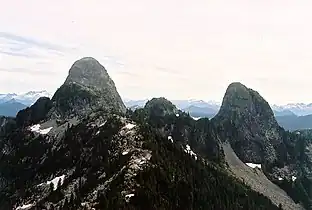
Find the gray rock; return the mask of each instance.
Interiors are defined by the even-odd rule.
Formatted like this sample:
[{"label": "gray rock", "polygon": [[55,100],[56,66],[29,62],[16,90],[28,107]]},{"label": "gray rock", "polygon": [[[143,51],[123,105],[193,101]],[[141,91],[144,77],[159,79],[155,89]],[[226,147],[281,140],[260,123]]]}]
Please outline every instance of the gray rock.
[{"label": "gray rock", "polygon": [[112,79],[111,79],[106,70],[95,58],[85,57],[75,62],[69,70],[69,74],[64,83],[56,92],[52,99],[53,107],[49,115],[51,118],[63,118],[72,117],[78,115],[85,115],[93,111],[100,110],[113,111],[121,113],[125,113],[126,109]]},{"label": "gray rock", "polygon": [[278,159],[278,154],[277,149],[282,146],[282,138],[280,132],[280,128],[268,103],[261,97],[259,93],[247,87],[240,83],[231,83],[227,89],[219,112],[213,120],[218,124],[224,126],[229,135],[225,138],[230,142],[234,150],[240,159],[244,162],[262,163],[267,162],[271,163]]}]

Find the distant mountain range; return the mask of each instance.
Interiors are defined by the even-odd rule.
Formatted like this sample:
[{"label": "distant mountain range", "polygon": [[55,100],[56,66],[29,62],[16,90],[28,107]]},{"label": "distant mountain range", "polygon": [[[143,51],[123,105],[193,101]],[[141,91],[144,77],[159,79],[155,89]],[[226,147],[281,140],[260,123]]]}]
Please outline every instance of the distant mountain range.
[{"label": "distant mountain range", "polygon": [[17,102],[21,103],[27,106],[29,106],[33,104],[38,98],[43,97],[51,97],[52,95],[52,94],[44,90],[42,91],[30,91],[26,93],[20,94],[12,93],[4,94],[0,94],[0,103],[3,103],[9,101],[13,99]]},{"label": "distant mountain range", "polygon": [[[273,105],[271,106],[275,116],[279,124],[286,129],[289,130],[312,129],[312,104],[296,103],[284,105]],[[9,116],[13,117],[16,116],[17,112],[33,104],[38,98],[43,97],[52,97],[52,94],[44,90],[42,91],[30,91],[26,93],[22,94],[9,93],[7,94],[0,94],[0,116]],[[176,105],[180,109],[189,113],[192,117],[197,118],[204,117],[211,118],[215,116],[220,109],[221,103],[214,101],[207,101],[191,99],[189,100],[171,100],[172,103]],[[148,100],[134,100],[124,99],[123,101],[127,107],[133,110],[144,107],[144,106]]]},{"label": "distant mountain range", "polygon": [[4,102],[0,104],[0,116],[6,116],[15,117],[18,111],[19,111],[27,107],[26,105],[18,102],[14,99],[11,99],[11,100]]},{"label": "distant mountain range", "polygon": [[46,91],[29,91],[29,92],[21,94],[10,93],[8,94],[0,94],[0,116],[8,116],[15,117],[18,111],[19,111],[31,105],[39,98],[44,96],[49,97],[53,96],[52,95],[52,94]]},{"label": "distant mountain range", "polygon": [[307,104],[301,103],[289,103],[291,104],[281,105],[272,105],[272,108],[274,111],[281,112],[289,111],[295,114],[296,115],[301,116],[308,115],[312,114],[312,103]]}]

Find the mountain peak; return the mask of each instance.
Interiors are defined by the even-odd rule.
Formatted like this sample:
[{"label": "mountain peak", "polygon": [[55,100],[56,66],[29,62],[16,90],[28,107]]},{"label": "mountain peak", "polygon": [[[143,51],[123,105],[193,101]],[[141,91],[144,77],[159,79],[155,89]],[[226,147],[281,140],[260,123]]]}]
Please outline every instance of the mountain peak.
[{"label": "mountain peak", "polygon": [[102,88],[108,85],[112,87],[116,85],[114,83],[111,79],[108,74],[106,69],[95,59],[91,57],[84,57],[84,58],[77,60],[71,67],[67,78],[65,82],[65,84],[75,83],[76,84],[84,86],[89,87],[100,89],[104,89]]},{"label": "mountain peak", "polygon": [[161,98],[154,98],[148,101],[145,106],[144,108],[148,110],[152,115],[158,116],[162,116],[174,114],[178,111],[175,105],[164,97],[159,97]]},{"label": "mountain peak", "polygon": [[219,112],[214,119],[220,123],[227,124],[233,126],[236,130],[237,137],[229,136],[231,144],[237,154],[243,161],[256,162],[262,162],[266,160],[270,162],[276,160],[277,156],[275,149],[281,142],[281,138],[279,134],[279,130],[280,128],[275,118],[272,110],[266,100],[257,92],[247,87],[240,83],[231,83],[227,89]]},{"label": "mountain peak", "polygon": [[106,70],[96,59],[89,57],[85,57],[75,62],[71,67],[68,75],[64,83],[56,92],[52,99],[54,106],[52,110],[56,116],[80,115],[95,110],[103,109],[104,110],[114,110],[118,112],[124,113],[126,109],[117,90],[113,81],[110,77]]},{"label": "mountain peak", "polygon": [[240,82],[233,82],[227,87],[230,88],[242,88],[247,89],[247,87],[243,84]]},{"label": "mountain peak", "polygon": [[269,119],[273,121],[277,124],[274,118],[274,114],[270,106],[266,100],[256,91],[247,87],[241,83],[235,82],[229,85],[226,91],[220,110],[219,114],[224,114],[230,110],[241,113],[245,112],[249,112],[254,116],[260,116],[264,120]]}]

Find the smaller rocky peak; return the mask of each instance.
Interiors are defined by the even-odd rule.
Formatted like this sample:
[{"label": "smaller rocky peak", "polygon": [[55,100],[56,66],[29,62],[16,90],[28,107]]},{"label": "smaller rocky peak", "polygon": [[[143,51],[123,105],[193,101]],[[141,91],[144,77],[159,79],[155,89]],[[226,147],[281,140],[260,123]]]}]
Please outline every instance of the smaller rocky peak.
[{"label": "smaller rocky peak", "polygon": [[48,113],[52,107],[52,102],[50,98],[46,97],[41,97],[31,106],[26,108],[26,109],[19,111],[16,117],[16,121],[18,126],[27,126],[40,122],[40,121],[45,119]]},{"label": "smaller rocky peak", "polygon": [[148,111],[151,115],[158,116],[163,116],[175,114],[179,111],[178,110],[174,104],[165,98],[163,97],[159,97],[161,98],[154,98],[148,101],[145,106],[144,109]]}]

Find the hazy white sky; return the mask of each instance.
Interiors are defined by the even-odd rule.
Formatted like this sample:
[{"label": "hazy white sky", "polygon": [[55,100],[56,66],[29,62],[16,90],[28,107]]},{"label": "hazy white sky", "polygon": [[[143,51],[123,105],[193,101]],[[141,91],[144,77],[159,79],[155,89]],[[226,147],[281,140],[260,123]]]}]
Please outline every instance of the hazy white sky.
[{"label": "hazy white sky", "polygon": [[312,89],[312,2],[307,0],[296,1],[280,0],[214,0],[159,0],[155,1],[143,0],[98,0],[53,0],[29,0],[25,1],[15,0],[0,0],[0,92],[25,92],[29,90],[47,90],[52,92],[63,83],[70,67],[75,60],[85,56],[91,56],[97,59],[104,65],[115,82],[120,93],[123,97],[136,99],[163,96],[172,99],[184,99],[191,98],[221,101],[226,88],[232,81],[239,81],[256,90],[271,103],[312,102],[310,90]]}]

